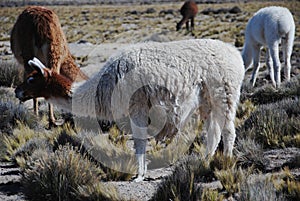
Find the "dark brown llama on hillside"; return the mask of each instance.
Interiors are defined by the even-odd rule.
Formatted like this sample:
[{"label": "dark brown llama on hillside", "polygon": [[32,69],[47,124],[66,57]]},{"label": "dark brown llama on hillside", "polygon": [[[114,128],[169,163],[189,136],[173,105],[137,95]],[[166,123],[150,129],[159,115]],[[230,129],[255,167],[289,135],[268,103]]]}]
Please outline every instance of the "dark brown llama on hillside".
[{"label": "dark brown llama on hillside", "polygon": [[[25,67],[24,77],[26,77],[34,70],[28,65],[28,61],[35,57],[39,59],[40,61],[54,72],[62,74],[73,82],[82,81],[88,79],[88,78],[77,66],[69,50],[66,38],[61,27],[58,16],[53,11],[41,6],[29,6],[19,16],[12,30],[10,39],[12,51],[17,61]],[[53,110],[53,106],[49,103],[49,125],[50,127],[57,124],[54,117]],[[34,98],[34,110],[37,115],[38,113],[38,105],[37,98]]]},{"label": "dark brown llama on hillside", "polygon": [[193,31],[194,27],[194,19],[198,11],[198,7],[196,3],[193,1],[186,1],[183,5],[180,10],[181,15],[183,16],[181,21],[178,23],[177,24],[176,29],[177,31],[181,29],[182,26],[185,22],[187,31],[189,31],[189,19],[191,22],[191,31]]}]

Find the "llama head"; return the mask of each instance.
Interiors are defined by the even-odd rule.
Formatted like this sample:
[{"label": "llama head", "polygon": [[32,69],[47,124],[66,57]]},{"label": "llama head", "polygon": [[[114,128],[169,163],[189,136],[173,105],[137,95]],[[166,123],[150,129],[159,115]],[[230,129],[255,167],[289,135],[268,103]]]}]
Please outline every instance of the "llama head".
[{"label": "llama head", "polygon": [[33,72],[28,75],[25,79],[23,83],[18,86],[15,91],[16,97],[21,101],[25,101],[34,98],[41,97],[45,97],[46,93],[44,92],[48,91],[46,89],[49,81],[52,74],[51,70],[48,69],[36,58],[33,59],[28,61],[29,66],[33,68],[34,70]]}]

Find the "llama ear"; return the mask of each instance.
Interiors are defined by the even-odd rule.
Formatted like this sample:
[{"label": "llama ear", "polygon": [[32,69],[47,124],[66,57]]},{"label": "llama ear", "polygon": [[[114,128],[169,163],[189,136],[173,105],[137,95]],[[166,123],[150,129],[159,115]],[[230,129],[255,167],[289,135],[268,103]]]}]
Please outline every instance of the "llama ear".
[{"label": "llama ear", "polygon": [[28,61],[28,63],[33,69],[37,71],[43,75],[45,75],[45,70],[47,70],[45,66],[43,65],[41,61],[36,58],[32,58],[34,59]]}]

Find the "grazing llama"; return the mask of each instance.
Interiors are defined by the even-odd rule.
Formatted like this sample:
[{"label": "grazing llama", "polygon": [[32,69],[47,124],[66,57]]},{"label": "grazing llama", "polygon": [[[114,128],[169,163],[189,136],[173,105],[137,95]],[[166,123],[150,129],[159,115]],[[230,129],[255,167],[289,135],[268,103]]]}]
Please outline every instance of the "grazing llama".
[{"label": "grazing llama", "polygon": [[191,31],[193,31],[194,27],[194,19],[198,11],[198,7],[196,3],[193,1],[186,1],[183,5],[180,10],[181,15],[183,16],[181,21],[178,24],[177,22],[176,29],[177,31],[181,29],[182,26],[185,22],[187,31],[189,31],[189,19],[191,22]]},{"label": "grazing llama", "polygon": [[[58,16],[51,10],[44,7],[36,6],[29,6],[19,16],[12,30],[10,39],[12,51],[17,61],[25,67],[24,77],[27,77],[33,70],[27,62],[35,57],[37,58],[50,69],[54,72],[59,73],[63,75],[72,81],[82,81],[87,79],[87,76],[76,66],[75,62],[70,53],[66,39],[60,24]],[[53,108],[51,104],[49,104],[49,127],[56,124],[53,112]],[[37,97],[34,97],[34,110],[37,115],[38,113],[38,108]]]},{"label": "grazing llama", "polygon": [[[149,129],[157,126],[150,123],[152,118],[148,115],[152,107],[160,108],[165,111],[157,114],[166,114],[166,125],[171,124],[179,131],[183,129],[186,123],[195,111],[200,111],[200,118],[206,121],[208,136],[206,152],[207,157],[214,155],[221,138],[221,132],[223,137],[225,155],[231,156],[236,135],[235,131],[234,122],[244,71],[243,61],[239,51],[230,45],[217,40],[201,39],[161,43],[146,43],[133,45],[109,59],[100,72],[84,83],[76,86],[68,79],[47,68],[35,58],[28,63],[35,69],[15,91],[17,97],[22,101],[35,97],[45,97],[48,101],[59,105],[77,115],[86,115],[117,122],[126,116],[130,118],[130,125],[133,135],[138,165],[138,176],[135,181],[142,181],[147,169],[145,154]],[[154,117],[163,121],[163,117],[159,115]]]},{"label": "grazing llama", "polygon": [[260,53],[262,46],[267,46],[266,60],[270,75],[273,86],[279,88],[281,81],[281,77],[280,73],[281,69],[281,65],[279,57],[279,45],[282,41],[282,46],[285,69],[284,71],[286,80],[290,80],[291,65],[290,61],[293,47],[294,36],[295,32],[295,25],[292,14],[290,12],[287,8],[273,6],[260,9],[249,21],[246,28],[245,37],[245,43],[243,48],[242,55],[244,63],[246,69],[253,63],[254,68],[251,80],[253,87],[255,84],[260,65]]}]

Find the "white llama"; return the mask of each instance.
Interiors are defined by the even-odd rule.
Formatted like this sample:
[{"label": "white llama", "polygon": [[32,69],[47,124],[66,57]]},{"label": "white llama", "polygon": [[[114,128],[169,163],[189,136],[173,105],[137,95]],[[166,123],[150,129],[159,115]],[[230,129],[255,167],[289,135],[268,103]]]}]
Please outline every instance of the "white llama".
[{"label": "white llama", "polygon": [[156,127],[156,134],[162,130],[163,125],[152,125],[150,112],[153,107],[162,109],[154,118],[162,118],[161,122],[168,123],[175,126],[177,130],[181,130],[187,121],[196,110],[200,111],[200,117],[206,121],[208,135],[206,155],[213,156],[223,133],[224,149],[224,154],[231,156],[236,135],[235,133],[234,120],[244,74],[243,61],[239,51],[230,45],[217,40],[203,40],[191,40],[162,43],[146,43],[133,45],[111,58],[104,66],[97,75],[79,86],[74,87],[68,79],[46,68],[36,58],[28,63],[36,69],[16,90],[16,96],[22,101],[41,95],[49,101],[62,106],[62,108],[70,110],[75,114],[97,116],[97,118],[120,122],[123,117],[130,116],[130,124],[133,135],[138,165],[138,176],[135,181],[142,181],[146,172],[145,152],[148,134],[153,135],[153,132],[149,134],[149,128]]},{"label": "white llama", "polygon": [[295,31],[295,24],[292,15],[288,9],[283,7],[272,6],[260,9],[249,21],[246,28],[245,37],[245,43],[243,49],[242,55],[244,63],[246,69],[253,63],[254,68],[251,80],[252,85],[254,86],[256,81],[258,70],[259,72],[260,52],[262,46],[266,46],[267,48],[266,56],[267,64],[272,83],[275,87],[279,87],[281,82],[281,75],[280,77],[281,66],[279,56],[279,45],[282,39],[282,44],[283,54],[285,69],[285,76],[286,80],[290,80],[291,63],[290,62],[293,46],[294,37]]}]

